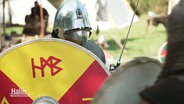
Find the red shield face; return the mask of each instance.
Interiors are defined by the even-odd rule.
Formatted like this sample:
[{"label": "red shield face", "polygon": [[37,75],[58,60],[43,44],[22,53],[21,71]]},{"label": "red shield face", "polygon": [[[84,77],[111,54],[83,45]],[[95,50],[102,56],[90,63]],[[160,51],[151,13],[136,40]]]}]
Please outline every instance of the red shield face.
[{"label": "red shield face", "polygon": [[167,43],[164,43],[161,47],[159,51],[159,56],[158,54],[160,62],[163,64],[165,64],[167,52]]}]

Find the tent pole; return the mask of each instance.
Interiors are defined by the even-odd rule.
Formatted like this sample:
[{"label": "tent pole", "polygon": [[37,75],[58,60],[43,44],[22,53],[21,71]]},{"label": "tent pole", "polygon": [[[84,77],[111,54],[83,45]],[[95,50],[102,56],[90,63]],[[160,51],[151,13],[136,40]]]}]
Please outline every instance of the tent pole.
[{"label": "tent pole", "polygon": [[3,0],[3,36],[5,33],[5,0]]},{"label": "tent pole", "polygon": [[6,31],[5,28],[5,0],[3,0],[3,35],[4,35]]},{"label": "tent pole", "polygon": [[40,0],[40,18],[41,26],[40,33],[40,37],[44,37],[44,33],[45,35],[44,30],[44,25],[43,14],[42,1],[43,0]]},{"label": "tent pole", "polygon": [[11,26],[12,24],[12,20],[11,9],[10,2],[11,1],[7,0],[8,5],[9,17],[9,22]]},{"label": "tent pole", "polygon": [[5,28],[5,0],[3,0],[3,10],[2,8],[3,12],[2,10],[3,14],[3,27],[2,25],[3,29],[3,33],[1,34],[0,32],[0,52],[1,52],[3,45],[2,35],[5,35],[5,31],[6,33]]}]

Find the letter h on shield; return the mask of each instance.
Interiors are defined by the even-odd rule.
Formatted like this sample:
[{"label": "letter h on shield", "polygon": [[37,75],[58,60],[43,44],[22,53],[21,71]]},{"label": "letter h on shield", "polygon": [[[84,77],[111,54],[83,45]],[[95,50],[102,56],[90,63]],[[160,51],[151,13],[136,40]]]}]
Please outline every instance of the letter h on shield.
[{"label": "letter h on shield", "polygon": [[35,65],[34,59],[32,57],[31,61],[32,65],[33,78],[36,78],[36,72],[35,71],[36,69],[41,71],[41,77],[44,77],[45,75],[44,70],[46,66],[50,67],[51,71],[51,76],[53,76],[60,72],[62,69],[63,68],[58,67],[57,64],[61,62],[61,60],[55,57],[51,56],[46,60],[42,57],[40,57],[40,66]]}]

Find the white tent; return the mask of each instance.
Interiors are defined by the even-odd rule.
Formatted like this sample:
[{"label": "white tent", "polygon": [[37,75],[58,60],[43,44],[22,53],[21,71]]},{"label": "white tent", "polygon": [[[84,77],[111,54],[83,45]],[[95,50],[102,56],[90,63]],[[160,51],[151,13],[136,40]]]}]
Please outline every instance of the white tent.
[{"label": "white tent", "polygon": [[[133,16],[133,11],[126,0],[81,0],[81,1],[85,6],[88,12],[89,17],[92,28],[95,29],[97,28],[97,24],[99,25],[100,29],[108,29],[114,27],[122,28],[129,25]],[[19,24],[24,25],[25,23],[25,15],[29,15],[31,12],[31,7],[33,7],[35,1],[41,2],[43,8],[47,9],[47,10],[49,14],[49,24],[53,24],[56,11],[56,8],[52,7],[54,6],[47,1],[49,0],[6,0],[5,9],[5,20],[7,23],[10,19],[9,18],[9,13],[11,14],[12,18],[12,23],[15,24]],[[0,0],[0,23],[4,22],[3,21],[3,8],[2,4],[3,0]],[[135,23],[138,19],[138,17],[136,17],[135,16],[134,21]],[[104,17],[97,20],[97,17],[99,17],[101,16]],[[108,18],[104,19],[105,15]],[[9,5],[8,7],[8,2],[6,1],[9,1]]]},{"label": "white tent", "polygon": [[[108,29],[113,27],[122,28],[126,26],[130,25],[132,18],[134,13],[129,4],[126,0],[81,0],[82,2],[85,6],[88,12],[89,17],[90,21],[91,24],[93,29],[96,29],[98,24],[100,29]],[[133,22],[134,22],[138,21],[138,17],[136,16],[135,15]]]},{"label": "white tent", "polygon": [[[53,5],[48,2],[48,0],[6,0],[5,5],[5,23],[10,22],[10,16],[11,14],[11,18],[12,24],[17,24],[24,25],[25,23],[25,16],[30,14],[31,13],[31,9],[34,5],[34,2],[37,1],[38,1],[40,5],[41,4],[43,8],[44,8],[48,11],[49,15],[49,24],[52,25],[53,25],[54,17],[55,17],[56,9]],[[0,23],[3,23],[3,0],[0,0]],[[8,1],[10,2],[7,2]]]},{"label": "white tent", "polygon": [[168,5],[168,14],[170,14],[174,6],[179,3],[180,0],[169,0]]}]

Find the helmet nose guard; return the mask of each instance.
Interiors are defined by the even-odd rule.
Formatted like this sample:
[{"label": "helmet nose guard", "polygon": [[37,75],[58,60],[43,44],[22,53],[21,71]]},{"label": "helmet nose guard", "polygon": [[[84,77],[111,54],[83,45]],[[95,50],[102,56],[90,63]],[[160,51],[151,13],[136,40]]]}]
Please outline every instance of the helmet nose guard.
[{"label": "helmet nose guard", "polygon": [[[72,38],[77,37],[79,41],[86,42],[87,40],[88,39],[83,37],[90,37],[91,33],[91,29],[90,23],[88,19],[88,15],[86,10],[83,5],[79,0],[65,0],[58,9],[56,13],[54,24],[53,32],[51,33],[52,37],[59,38],[65,38],[66,35],[79,35],[77,36],[67,36]],[[74,32],[79,32],[77,31],[82,31],[89,32],[89,33],[85,35],[77,34],[71,34]],[[79,37],[81,37],[81,41],[79,38]]]}]

